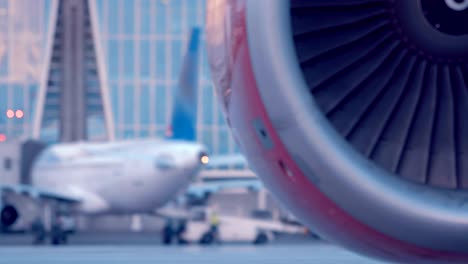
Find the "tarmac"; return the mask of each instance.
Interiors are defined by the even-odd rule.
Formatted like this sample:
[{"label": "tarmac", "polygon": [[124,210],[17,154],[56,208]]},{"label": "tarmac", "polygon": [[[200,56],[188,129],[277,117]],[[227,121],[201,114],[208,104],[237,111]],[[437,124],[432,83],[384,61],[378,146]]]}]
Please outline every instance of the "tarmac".
[{"label": "tarmac", "polygon": [[84,263],[95,264],[112,264],[116,263],[129,264],[169,264],[174,263],[181,264],[185,263],[190,264],[242,264],[247,263],[260,264],[264,263],[273,264],[316,264],[374,264],[383,263],[361,256],[324,242],[310,239],[286,239],[266,245],[260,246],[245,244],[232,244],[209,246],[190,245],[186,246],[164,246],[159,243],[159,237],[152,234],[82,234],[70,239],[69,245],[55,247],[47,245],[37,246],[31,246],[29,236],[23,235],[8,236],[2,235],[0,239],[0,263],[17,264],[41,264],[45,263],[58,264],[80,264]]},{"label": "tarmac", "polygon": [[292,246],[284,245],[259,247],[249,246],[177,247],[168,248],[160,246],[70,246],[57,248],[51,247],[8,247],[0,248],[0,263],[17,264],[41,264],[45,263],[54,264],[80,264],[85,263],[108,264],[120,263],[124,264],[152,264],[157,263],[168,264],[172,263],[183,264],[217,264],[221,263],[230,264],[247,263],[260,264],[264,263],[273,264],[306,264],[347,264],[370,264],[379,262],[363,257],[354,254],[331,245],[298,245]]}]

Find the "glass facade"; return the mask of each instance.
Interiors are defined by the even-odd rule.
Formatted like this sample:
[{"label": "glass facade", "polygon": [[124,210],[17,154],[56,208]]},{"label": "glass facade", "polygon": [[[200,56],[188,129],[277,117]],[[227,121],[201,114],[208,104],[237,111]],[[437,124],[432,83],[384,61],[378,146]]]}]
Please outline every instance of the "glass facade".
[{"label": "glass facade", "polygon": [[[35,100],[37,93],[41,71],[41,67],[44,57],[46,23],[49,13],[51,0],[0,0],[0,134],[6,134],[7,138],[26,137],[30,134]],[[7,118],[7,110],[19,111],[23,111],[25,117],[19,118]]]},{"label": "glass facade", "polygon": [[[172,105],[172,92],[178,81],[189,33],[193,26],[203,27],[205,16],[205,0],[95,0],[98,16],[99,29],[108,78],[109,96],[111,101],[117,139],[164,136],[170,117]],[[5,133],[9,136],[30,135],[34,106],[44,52],[48,18],[52,0],[0,0],[0,133]],[[213,154],[222,154],[235,152],[236,148],[219,110],[211,85],[205,47],[202,47],[199,86],[198,140],[208,146]],[[24,119],[7,119],[3,113],[11,108],[23,108],[27,114]]]}]

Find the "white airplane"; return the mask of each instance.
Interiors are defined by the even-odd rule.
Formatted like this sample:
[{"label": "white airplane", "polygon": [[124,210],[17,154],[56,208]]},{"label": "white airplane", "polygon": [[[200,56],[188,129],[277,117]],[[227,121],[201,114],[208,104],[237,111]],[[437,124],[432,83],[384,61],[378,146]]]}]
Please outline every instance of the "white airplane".
[{"label": "white airplane", "polygon": [[34,167],[32,174],[34,186],[56,192],[64,196],[73,197],[80,202],[77,207],[79,212],[88,214],[111,213],[150,213],[170,200],[180,189],[185,188],[207,160],[206,150],[203,146],[194,142],[162,139],[163,140],[135,140],[123,142],[67,144],[62,144],[51,147],[41,154]]},{"label": "white airplane", "polygon": [[[29,196],[37,200],[41,198],[69,203],[73,203],[77,213],[88,214],[152,213],[170,200],[182,189],[186,187],[204,164],[208,163],[208,156],[204,146],[195,142],[197,102],[196,89],[198,80],[197,67],[199,52],[199,29],[193,29],[180,79],[179,88],[176,92],[171,126],[172,134],[170,138],[146,140],[132,140],[117,142],[56,144],[45,149],[38,157],[32,169],[32,185],[0,185],[0,189],[6,194],[13,193]],[[4,204],[0,217],[3,228],[12,227],[22,215],[13,204]]]}]

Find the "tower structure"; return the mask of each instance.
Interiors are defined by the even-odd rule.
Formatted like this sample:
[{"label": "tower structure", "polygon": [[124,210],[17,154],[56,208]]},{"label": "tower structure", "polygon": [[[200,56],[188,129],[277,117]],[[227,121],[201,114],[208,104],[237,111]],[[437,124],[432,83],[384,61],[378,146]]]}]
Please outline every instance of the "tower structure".
[{"label": "tower structure", "polygon": [[70,142],[88,140],[92,139],[92,134],[99,134],[93,138],[109,140],[114,140],[114,127],[111,112],[107,79],[103,55],[100,46],[97,16],[94,1],[84,0],[60,0],[53,3],[44,67],[42,75],[36,108],[33,131],[34,138],[57,142]]}]

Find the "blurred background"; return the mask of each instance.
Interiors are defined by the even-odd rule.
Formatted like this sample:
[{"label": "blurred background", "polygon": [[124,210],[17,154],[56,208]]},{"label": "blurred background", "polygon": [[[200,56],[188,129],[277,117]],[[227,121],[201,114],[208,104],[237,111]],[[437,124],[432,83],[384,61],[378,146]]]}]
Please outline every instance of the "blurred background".
[{"label": "blurred background", "polygon": [[[173,88],[177,86],[178,80],[190,30],[195,26],[202,27],[201,43],[204,47],[203,29],[205,14],[205,0],[96,0],[95,4],[97,12],[97,24],[100,34],[99,39],[107,77],[107,83],[112,109],[112,117],[115,124],[115,139],[143,138],[164,136],[169,121],[172,104]],[[48,35],[52,29],[51,17],[54,0],[0,0],[0,112],[5,114],[8,109],[24,111],[24,118],[9,118],[4,114],[0,116],[0,131],[9,139],[20,137],[29,137],[33,135],[33,122],[42,72],[44,68]],[[198,99],[200,107],[198,114],[197,139],[208,147],[211,154],[224,154],[238,151],[221,116],[211,85],[205,48],[201,48],[199,74],[199,94]],[[101,119],[95,116],[95,133],[103,132],[97,128],[103,125]]]},{"label": "blurred background", "polygon": [[[43,193],[36,189],[31,179],[37,157],[42,150],[68,142],[117,142],[141,139],[161,138],[170,134],[172,113],[175,91],[180,82],[184,58],[189,45],[190,34],[194,27],[199,28],[199,62],[195,70],[198,108],[196,115],[196,141],[202,144],[211,157],[226,156],[230,162],[208,163],[193,180],[190,187],[181,189],[167,204],[183,208],[188,215],[183,217],[184,221],[206,222],[192,239],[197,242],[214,222],[224,222],[217,217],[238,217],[227,221],[237,224],[228,228],[226,240],[237,237],[237,230],[252,230],[247,242],[252,242],[260,238],[268,240],[273,239],[273,233],[304,234],[304,230],[289,213],[281,209],[249,169],[232,138],[218,105],[211,84],[204,39],[205,0],[110,0],[80,1],[85,15],[69,16],[66,4],[73,1],[35,0],[0,0],[0,159],[4,158],[3,167],[0,171],[0,184],[9,184],[10,188],[4,188],[2,204],[13,207],[2,211],[2,218],[12,222],[2,230],[9,233],[29,232],[38,216],[43,214],[44,204],[50,200],[54,202],[63,196],[46,197],[37,210],[37,198],[24,193]],[[173,217],[134,212],[90,215],[68,210],[61,217],[65,229],[75,232],[164,232]],[[32,139],[45,145],[32,151],[24,145]],[[84,83],[81,95],[73,92],[77,83]],[[82,53],[78,52],[76,45],[83,45]],[[85,110],[76,104],[82,100]],[[31,192],[24,191],[23,187],[32,187]],[[258,228],[266,223],[277,225]],[[85,125],[80,127],[80,119],[84,119]],[[60,160],[55,155],[48,160]],[[248,222],[257,219],[265,222]],[[215,220],[212,211],[217,211]],[[13,240],[5,240],[6,245]],[[249,220],[244,223],[238,219]],[[21,187],[18,191],[12,187]]]}]

